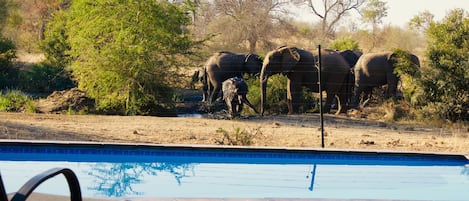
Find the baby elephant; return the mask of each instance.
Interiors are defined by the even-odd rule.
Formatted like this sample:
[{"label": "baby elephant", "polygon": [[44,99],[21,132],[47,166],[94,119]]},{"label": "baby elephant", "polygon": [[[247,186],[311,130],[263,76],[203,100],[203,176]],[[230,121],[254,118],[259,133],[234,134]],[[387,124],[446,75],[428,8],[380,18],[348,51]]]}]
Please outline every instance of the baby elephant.
[{"label": "baby elephant", "polygon": [[257,114],[258,112],[254,107],[247,99],[248,87],[244,79],[238,77],[234,77],[226,80],[222,83],[222,87],[223,97],[228,107],[230,119],[231,118],[238,116],[240,116],[241,113],[243,108],[243,103],[247,105],[253,109]]}]

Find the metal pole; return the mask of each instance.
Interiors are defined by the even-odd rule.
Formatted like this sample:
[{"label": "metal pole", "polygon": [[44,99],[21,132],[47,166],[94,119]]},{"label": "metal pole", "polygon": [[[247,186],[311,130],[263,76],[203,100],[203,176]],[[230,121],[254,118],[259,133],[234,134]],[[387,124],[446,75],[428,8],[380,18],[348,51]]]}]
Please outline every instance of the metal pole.
[{"label": "metal pole", "polygon": [[323,112],[322,107],[323,109],[323,104],[322,87],[321,78],[322,70],[321,51],[321,45],[318,45],[318,79],[319,91],[320,99],[319,103],[320,119],[321,138],[321,147],[324,148],[325,148],[324,137],[324,127]]}]

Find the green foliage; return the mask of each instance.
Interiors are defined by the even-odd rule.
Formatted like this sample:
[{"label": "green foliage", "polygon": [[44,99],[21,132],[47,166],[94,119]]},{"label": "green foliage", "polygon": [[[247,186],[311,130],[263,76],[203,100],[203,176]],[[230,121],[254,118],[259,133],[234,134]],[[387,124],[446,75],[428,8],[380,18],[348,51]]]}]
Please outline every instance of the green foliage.
[{"label": "green foliage", "polygon": [[68,53],[70,46],[67,40],[68,38],[66,26],[67,24],[67,17],[65,11],[58,11],[54,13],[52,23],[48,23],[44,33],[45,37],[40,43],[40,47],[43,51],[45,55],[48,62],[54,66],[61,67],[65,67],[70,63],[72,59]]},{"label": "green foliage", "polygon": [[[440,22],[432,23],[426,32],[429,42],[426,54],[429,59],[429,70],[422,72],[424,89],[427,100],[433,101],[432,105],[438,108],[432,110],[441,118],[453,121],[463,120],[464,121],[469,121],[469,59],[469,37],[469,16],[463,9],[454,9]],[[426,108],[431,107],[429,103]]]},{"label": "green foliage", "polygon": [[71,88],[75,87],[75,83],[71,79],[71,75],[67,70],[62,67],[53,66],[52,64],[44,63],[33,64],[27,71],[21,71],[20,74],[21,83],[19,87],[25,91],[31,92],[48,93],[55,91],[60,91]]},{"label": "green foliage", "polygon": [[377,0],[369,0],[367,4],[361,11],[364,21],[372,23],[374,27],[377,23],[378,24],[382,23],[382,18],[386,17],[387,15],[387,11],[388,7],[386,6],[386,2],[381,1]]},{"label": "green foliage", "polygon": [[[267,98],[266,101],[265,112],[273,114],[283,114],[288,113],[288,107],[286,98],[287,90],[287,82],[288,80],[286,76],[276,74],[270,77],[267,84],[266,93]],[[261,91],[259,78],[251,78],[246,80],[246,82],[249,86],[248,99],[255,107],[260,108],[260,97]],[[311,92],[304,88],[303,90],[303,94],[300,101],[303,103],[300,107],[300,112],[305,112],[311,109],[316,101]]]},{"label": "green foliage", "polygon": [[221,139],[216,139],[215,142],[216,144],[223,145],[245,146],[247,146],[254,145],[256,137],[257,138],[262,137],[263,134],[260,128],[256,128],[249,131],[238,127],[233,130],[235,131],[231,133],[222,128],[220,128],[215,132],[223,135]]},{"label": "green foliage", "polygon": [[406,51],[399,49],[395,49],[394,52],[397,56],[394,66],[394,71],[399,77],[403,87],[402,86],[403,95],[404,99],[412,105],[416,106],[421,104],[425,102],[424,92],[422,87],[421,80],[420,68],[417,64],[413,63],[410,54]]},{"label": "green foliage", "polygon": [[410,29],[425,30],[426,30],[429,28],[430,24],[434,22],[434,15],[427,10],[426,11],[420,12],[410,20],[408,24]]},{"label": "green foliage", "polygon": [[331,42],[330,47],[330,49],[339,50],[354,50],[359,51],[359,42],[351,38],[340,38],[342,39],[337,39]]},{"label": "green foliage", "polygon": [[[274,75],[269,78],[267,83],[266,92],[266,97],[267,95],[265,110],[270,113],[288,113],[288,108],[286,100],[286,92],[287,80],[286,76],[280,75]],[[256,79],[249,79],[246,81],[249,87],[248,97],[251,103],[260,109],[260,97],[261,91],[259,78]]]},{"label": "green foliage", "polygon": [[16,57],[16,47],[12,41],[8,39],[1,36],[0,37],[0,88],[12,88],[16,86],[17,82],[19,69],[13,65],[13,61]]},{"label": "green foliage", "polygon": [[9,91],[4,94],[3,93],[0,97],[0,111],[7,112],[20,112],[24,111],[33,113],[37,111],[33,100],[28,96],[22,92],[17,90],[12,90],[14,91]]},{"label": "green foliage", "polygon": [[185,27],[190,23],[190,19],[183,8],[165,1],[143,1],[121,0],[95,1],[91,0],[76,0],[71,6],[64,17],[58,14],[49,27],[49,37],[44,46],[48,50],[49,60],[67,64],[69,55],[74,58],[71,64],[72,72],[78,83],[79,88],[85,91],[97,101],[97,108],[107,113],[117,113],[130,115],[139,114],[152,114],[159,113],[159,110],[170,110],[174,106],[173,93],[169,86],[177,77],[177,67],[181,56],[190,53],[189,49],[195,45]]},{"label": "green foliage", "polygon": [[0,0],[0,32],[1,32],[8,14],[7,3],[5,0]]}]

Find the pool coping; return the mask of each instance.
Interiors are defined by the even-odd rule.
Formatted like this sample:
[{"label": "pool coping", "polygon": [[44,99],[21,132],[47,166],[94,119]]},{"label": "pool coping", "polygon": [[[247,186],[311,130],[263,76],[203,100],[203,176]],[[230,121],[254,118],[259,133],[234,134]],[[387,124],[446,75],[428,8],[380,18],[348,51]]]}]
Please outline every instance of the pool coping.
[{"label": "pool coping", "polygon": [[441,157],[468,161],[469,165],[469,155],[461,153],[438,152],[410,151],[377,150],[351,149],[316,148],[296,147],[275,147],[267,146],[263,147],[259,146],[239,146],[217,145],[187,144],[162,144],[140,143],[126,143],[104,142],[73,141],[57,141],[49,140],[45,141],[39,140],[18,140],[0,139],[0,146],[9,145],[36,145],[44,146],[48,145],[63,146],[69,145],[89,147],[114,147],[137,148],[155,148],[178,149],[187,149],[210,150],[219,151],[223,150],[228,151],[232,151],[275,152],[286,152],[299,153],[314,152],[330,154],[346,154],[350,155],[359,154],[363,154],[379,156],[408,156],[441,158]]}]

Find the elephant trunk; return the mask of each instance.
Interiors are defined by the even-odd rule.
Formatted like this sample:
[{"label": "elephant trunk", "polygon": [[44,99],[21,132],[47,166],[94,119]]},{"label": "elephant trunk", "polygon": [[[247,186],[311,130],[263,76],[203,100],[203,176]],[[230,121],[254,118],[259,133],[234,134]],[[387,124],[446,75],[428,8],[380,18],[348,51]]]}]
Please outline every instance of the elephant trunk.
[{"label": "elephant trunk", "polygon": [[268,76],[264,71],[264,67],[261,72],[260,78],[260,82],[261,98],[261,109],[260,113],[262,117],[263,115],[265,110],[266,96],[266,91]]}]

